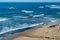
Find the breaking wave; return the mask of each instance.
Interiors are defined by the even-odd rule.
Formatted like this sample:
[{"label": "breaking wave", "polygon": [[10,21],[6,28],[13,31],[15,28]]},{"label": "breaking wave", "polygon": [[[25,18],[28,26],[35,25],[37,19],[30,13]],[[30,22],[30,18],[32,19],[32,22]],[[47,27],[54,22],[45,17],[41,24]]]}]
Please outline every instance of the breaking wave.
[{"label": "breaking wave", "polygon": [[15,7],[10,7],[7,9],[18,9]]},{"label": "breaking wave", "polygon": [[33,17],[35,18],[36,17],[40,17],[45,15],[46,14],[42,14],[38,15],[34,15]]},{"label": "breaking wave", "polygon": [[7,18],[0,18],[0,21],[7,21],[9,19]]},{"label": "breaking wave", "polygon": [[60,9],[60,5],[46,5],[46,7],[53,8]]},{"label": "breaking wave", "polygon": [[35,15],[31,14],[27,14],[27,16],[12,16],[15,18],[30,18],[31,16],[31,18],[42,17],[46,15],[44,14]]},{"label": "breaking wave", "polygon": [[[34,27],[44,24],[44,22],[40,23],[28,24],[27,23],[16,25],[18,27],[12,28],[14,27],[4,27],[0,33],[0,35],[5,33],[17,30],[26,28],[30,27]],[[60,21],[60,19],[53,18],[49,17],[44,17],[44,18],[49,20],[49,22],[55,23],[59,21]]]},{"label": "breaking wave", "polygon": [[28,13],[33,13],[34,11],[25,10],[21,10],[21,12]]},{"label": "breaking wave", "polygon": [[[28,27],[35,27],[35,26],[38,26],[44,24],[44,22],[41,23],[41,22],[40,23],[31,23],[31,24],[28,24],[29,23],[17,24],[17,25],[15,25],[16,27],[11,26],[11,27],[8,27],[6,26],[6,27],[3,27],[3,29],[0,31],[0,34],[3,34],[7,32],[10,32],[10,31],[15,31],[15,30],[24,29],[24,28],[28,28]],[[35,15],[35,17],[40,17],[40,16],[44,16],[44,19],[42,19],[46,21],[46,20],[50,22],[52,22],[52,23],[59,22],[60,21],[60,19],[57,19],[57,18],[52,18],[52,17],[45,17],[44,14],[40,14],[40,15]],[[9,20],[8,19],[4,19],[3,21]],[[47,19],[45,20],[45,19]],[[17,17],[18,18],[18,17]],[[17,19],[16,19],[17,20]]]},{"label": "breaking wave", "polygon": [[0,31],[0,35],[5,33],[17,30],[26,28],[31,27],[33,27],[44,24],[45,23],[43,23],[31,24],[30,25],[25,23],[21,25],[17,25],[19,26],[23,26],[19,28],[20,27],[16,28],[11,28],[5,27],[2,31],[1,33]]},{"label": "breaking wave", "polygon": [[60,19],[51,17],[43,17],[48,20],[50,20],[48,21],[53,23],[54,22],[60,22]]}]

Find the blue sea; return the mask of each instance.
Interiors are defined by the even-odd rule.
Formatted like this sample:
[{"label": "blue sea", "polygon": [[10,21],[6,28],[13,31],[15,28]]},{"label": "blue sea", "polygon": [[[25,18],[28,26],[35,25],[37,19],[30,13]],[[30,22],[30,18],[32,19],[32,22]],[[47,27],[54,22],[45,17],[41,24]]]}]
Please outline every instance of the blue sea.
[{"label": "blue sea", "polygon": [[37,27],[39,25],[45,24],[51,22],[51,23],[55,23],[60,22],[60,3],[25,3],[27,2],[23,3],[25,2],[19,2],[21,3],[17,2],[19,3],[15,2],[17,3],[13,2],[15,3],[11,2],[7,3],[9,2],[1,2],[0,5],[0,39],[1,39],[6,35],[10,35],[16,32],[20,32],[25,30],[28,29],[35,27]]}]

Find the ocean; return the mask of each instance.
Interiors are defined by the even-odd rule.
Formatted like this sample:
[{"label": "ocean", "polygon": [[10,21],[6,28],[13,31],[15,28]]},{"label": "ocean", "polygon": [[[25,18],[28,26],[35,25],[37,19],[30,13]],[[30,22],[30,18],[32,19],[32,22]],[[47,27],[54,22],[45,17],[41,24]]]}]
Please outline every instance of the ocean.
[{"label": "ocean", "polygon": [[[10,35],[16,32],[17,29],[17,32],[23,31],[23,30],[30,29],[30,28],[37,27],[38,25],[46,24],[47,23],[51,22],[51,23],[57,23],[57,22],[60,22],[60,3],[33,3],[31,2],[31,3],[28,3],[26,2],[25,4],[24,2],[20,2],[20,3],[19,2],[9,2],[9,3],[8,2],[2,2],[0,3],[0,39],[2,39],[4,35],[5,36],[5,33],[6,35]],[[12,31],[15,31],[15,32],[12,32]],[[25,29],[26,28],[26,29]],[[12,33],[11,32],[12,32]]]}]

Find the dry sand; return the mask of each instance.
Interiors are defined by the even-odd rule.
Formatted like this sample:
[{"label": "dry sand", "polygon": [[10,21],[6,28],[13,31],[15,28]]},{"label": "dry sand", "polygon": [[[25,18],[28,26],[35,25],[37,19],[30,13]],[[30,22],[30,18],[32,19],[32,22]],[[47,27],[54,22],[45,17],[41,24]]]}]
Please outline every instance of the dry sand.
[{"label": "dry sand", "polygon": [[31,30],[24,33],[23,34],[22,36],[19,36],[13,39],[14,40],[60,40],[60,25],[57,26],[53,28],[49,28],[47,27],[51,24],[47,25],[41,28],[39,28],[35,30]]},{"label": "dry sand", "polygon": [[[47,24],[49,25],[45,25],[41,28],[39,28],[32,30],[23,32],[20,36],[17,36],[11,40],[60,40],[60,24],[55,27],[51,28],[49,28],[47,27],[53,24]],[[19,35],[19,34],[18,33],[18,35]]]}]

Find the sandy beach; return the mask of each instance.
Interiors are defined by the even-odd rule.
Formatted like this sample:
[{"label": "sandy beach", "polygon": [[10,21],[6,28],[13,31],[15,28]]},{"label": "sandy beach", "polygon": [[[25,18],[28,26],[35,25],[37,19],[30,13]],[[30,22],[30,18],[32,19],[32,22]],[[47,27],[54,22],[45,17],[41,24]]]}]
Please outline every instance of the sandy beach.
[{"label": "sandy beach", "polygon": [[60,0],[0,0],[0,40],[60,40]]},{"label": "sandy beach", "polygon": [[[15,34],[5,39],[6,40],[60,40],[60,24],[47,24],[49,25],[45,25],[40,28],[30,29],[32,30],[24,31],[25,32]],[[55,27],[47,28],[52,25],[56,25]]]}]

